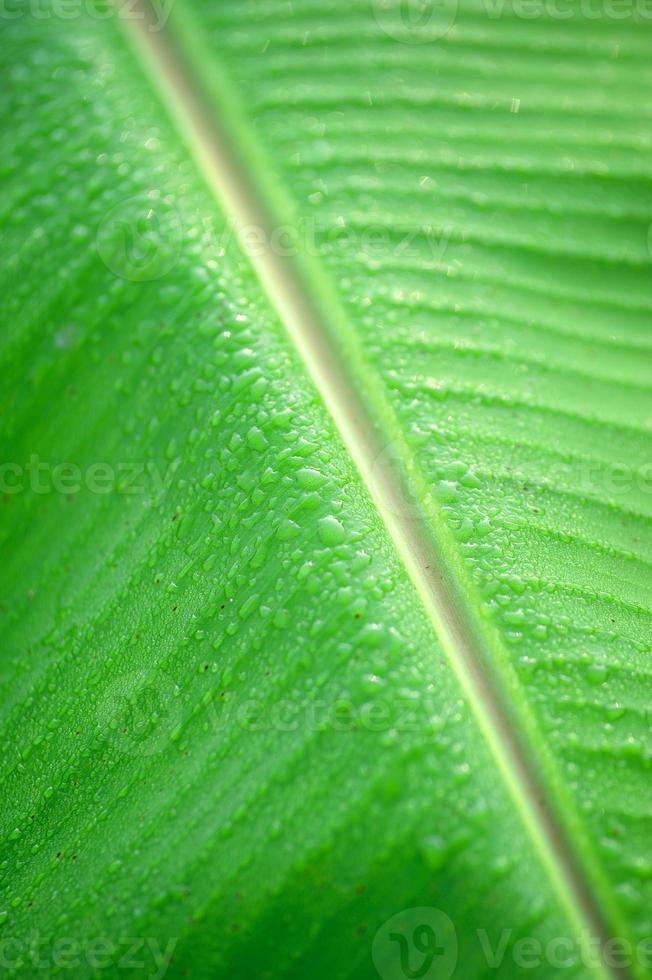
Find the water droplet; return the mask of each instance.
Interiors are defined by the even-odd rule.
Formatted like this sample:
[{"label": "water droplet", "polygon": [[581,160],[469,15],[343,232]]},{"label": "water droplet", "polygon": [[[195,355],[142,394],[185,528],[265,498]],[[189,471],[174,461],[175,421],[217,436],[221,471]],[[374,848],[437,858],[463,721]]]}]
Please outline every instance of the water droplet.
[{"label": "water droplet", "polygon": [[346,537],[346,533],[344,527],[338,519],[332,515],[330,515],[319,520],[318,525],[318,532],[321,539],[325,544],[332,546],[342,543]]}]

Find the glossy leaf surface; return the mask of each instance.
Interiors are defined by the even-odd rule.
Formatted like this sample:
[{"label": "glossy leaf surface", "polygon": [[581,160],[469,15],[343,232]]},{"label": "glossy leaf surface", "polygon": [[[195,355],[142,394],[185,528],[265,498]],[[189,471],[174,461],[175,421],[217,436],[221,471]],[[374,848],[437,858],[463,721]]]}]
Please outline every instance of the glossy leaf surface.
[{"label": "glossy leaf surface", "polygon": [[[423,22],[400,19],[399,5],[302,2],[178,3],[152,26],[133,10],[82,9],[72,21],[20,7],[4,25],[2,119],[15,135],[3,158],[2,375],[2,833],[1,952],[8,975],[228,977],[366,978],[650,975],[650,578],[650,172],[648,27],[607,17],[526,20],[515,7],[444,6]],[[247,212],[230,192],[212,136],[212,126],[242,173]],[[314,357],[313,333],[333,359]]]}]

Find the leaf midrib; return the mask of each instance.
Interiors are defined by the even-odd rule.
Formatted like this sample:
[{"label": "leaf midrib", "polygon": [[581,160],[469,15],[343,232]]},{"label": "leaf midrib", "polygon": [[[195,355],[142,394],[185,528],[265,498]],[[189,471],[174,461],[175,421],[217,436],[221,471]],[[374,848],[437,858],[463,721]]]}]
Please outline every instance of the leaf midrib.
[{"label": "leaf midrib", "polygon": [[[119,18],[140,62],[196,162],[210,190],[237,229],[252,227],[262,230],[265,246],[252,255],[242,246],[318,390],[370,494],[466,696],[535,847],[578,933],[584,930],[606,942],[612,935],[625,936],[628,930],[579,820],[571,805],[497,635],[472,609],[475,593],[456,546],[420,473],[378,379],[369,368],[325,271],[309,255],[283,256],[267,246],[274,228],[292,225],[293,206],[269,176],[264,156],[238,108],[237,99],[214,56],[197,58],[204,45],[187,11],[174,10],[164,31],[156,31],[148,0],[136,0],[142,18]],[[604,965],[593,968],[596,976],[624,978],[630,972]],[[407,518],[403,513],[405,485],[410,487],[416,513]],[[216,82],[220,92],[219,107],[209,94]],[[398,461],[398,470],[388,462],[387,447]],[[183,53],[193,50],[193,63]]]}]

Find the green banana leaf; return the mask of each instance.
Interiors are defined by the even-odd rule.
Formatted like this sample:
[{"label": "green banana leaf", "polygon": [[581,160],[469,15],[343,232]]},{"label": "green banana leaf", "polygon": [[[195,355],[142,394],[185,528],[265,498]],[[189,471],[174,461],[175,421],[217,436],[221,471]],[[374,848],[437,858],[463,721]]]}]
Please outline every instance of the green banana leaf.
[{"label": "green banana leaf", "polygon": [[650,731],[652,588],[652,268],[648,225],[652,217],[652,13],[642,0],[402,0],[175,0],[107,6],[93,0],[7,0],[2,9],[2,69],[0,421],[1,811],[0,976],[369,980],[652,977],[652,742]]}]

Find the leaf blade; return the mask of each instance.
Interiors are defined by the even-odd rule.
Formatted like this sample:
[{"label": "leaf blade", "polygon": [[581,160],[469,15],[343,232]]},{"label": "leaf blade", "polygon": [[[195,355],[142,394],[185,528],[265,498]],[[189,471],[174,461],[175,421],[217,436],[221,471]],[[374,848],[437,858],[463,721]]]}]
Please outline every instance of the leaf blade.
[{"label": "leaf blade", "polygon": [[[399,855],[407,853],[411,855],[407,868],[403,868],[401,873],[398,868],[394,870],[399,878],[402,874],[403,878],[408,877],[410,873],[419,878],[419,888],[424,889],[435,887],[435,896],[445,893],[438,890],[444,886],[440,883],[433,887],[432,883],[427,884],[422,879],[424,872],[424,859],[422,854],[418,856],[413,854],[414,842],[414,837],[409,836],[407,841],[397,835],[392,838],[389,827],[386,831],[396,843],[401,838],[403,850],[399,847],[394,853]],[[278,921],[279,911],[279,906],[274,904],[274,901],[269,897],[265,900],[267,904],[262,903],[257,910],[259,925],[257,926],[250,925],[258,941],[272,943],[273,939],[274,928]],[[342,975],[347,975],[347,969],[353,970],[353,965],[348,959],[353,956],[357,956],[358,972],[351,975],[360,975],[360,970],[371,969],[369,962],[369,953],[366,947],[363,954],[362,950],[354,953],[349,949],[340,955],[337,953],[330,953],[331,961],[331,966],[334,960],[337,964],[337,970],[342,972]],[[243,948],[239,948],[237,941],[231,938],[228,947],[227,952],[223,955],[227,957],[227,961],[236,964],[242,969],[252,968],[255,961],[251,940],[248,945],[245,943]],[[195,949],[189,949],[187,945],[183,955],[189,958],[185,961],[191,963],[199,969],[201,975],[201,963],[202,961],[200,953],[202,942],[207,943],[209,948],[211,960],[209,969],[213,968],[216,962],[219,962],[219,956],[214,947],[210,945],[210,941],[198,928],[194,933]],[[94,45],[98,46],[106,58],[110,50],[109,60],[114,59],[119,66],[124,70],[124,61],[118,57],[113,47],[113,42],[107,42],[102,35],[98,35],[92,24],[88,29],[89,47],[92,51]],[[306,914],[305,922],[307,927],[311,928],[310,923],[314,924],[318,920],[320,915],[327,909],[331,915],[337,906],[335,901],[336,895],[336,889],[333,889],[329,895],[323,901],[320,914],[319,907],[312,908],[310,914]],[[460,916],[465,925],[471,932],[471,923],[473,923],[475,916],[479,916],[477,921],[482,922],[487,920],[481,917],[487,915],[484,899],[480,899],[480,908],[485,910],[481,912],[476,909],[467,912],[463,915],[460,913],[456,913],[456,919]],[[154,402],[157,389],[154,381],[149,380],[145,386],[142,401],[143,410],[147,411],[148,405],[150,410]],[[151,894],[145,886],[144,881],[141,880],[138,884],[134,884],[128,891],[131,897],[146,901],[151,900]],[[551,917],[544,927],[544,931],[549,930],[547,935],[558,933],[563,934],[564,926],[557,923],[551,926],[549,922],[555,918],[555,914],[552,910],[552,904],[549,900],[546,904],[546,915]],[[519,900],[524,908],[524,909],[531,908],[531,896],[527,895],[524,900],[522,890],[512,881],[508,894],[511,901],[515,896],[520,896]],[[184,915],[173,909],[175,899],[170,896],[166,896],[166,914],[169,920],[180,922],[184,921]],[[473,869],[473,878],[477,883],[478,875],[478,871],[482,863],[476,853],[474,861],[467,853],[461,860],[464,867]],[[380,898],[387,889],[387,881],[375,881],[374,897],[381,907],[392,907],[387,896],[382,900],[387,904],[383,906]],[[76,446],[75,440],[79,438],[79,433],[70,428],[70,412],[65,417],[65,425],[60,426],[63,431],[68,427],[68,432],[72,432],[73,437],[68,444],[65,440],[60,444],[66,453],[71,446]],[[477,958],[477,950],[469,948],[465,952],[465,963],[470,972],[474,969],[474,964],[478,964],[478,969],[481,970],[481,962]],[[286,956],[297,955],[296,951],[300,948],[305,949],[305,937],[301,938],[295,936],[293,942],[288,944],[288,948],[284,951]],[[285,893],[288,898],[296,895],[301,897],[300,900],[305,902],[305,892],[302,888],[300,882],[300,875],[297,875],[296,886],[296,893],[293,889]],[[412,793],[415,799],[419,799],[423,805],[426,792],[426,786],[418,787],[412,784]],[[212,910],[219,906],[219,901],[226,902],[225,896],[223,894],[217,899],[211,899],[205,894],[204,901],[208,903],[208,908]],[[116,305],[118,317],[121,311],[125,310],[130,300],[128,296],[123,294]],[[153,852],[153,847],[150,847],[148,860],[149,864],[143,859],[141,867],[141,872],[146,867],[151,867],[156,865],[155,856]],[[368,868],[377,868],[382,867],[382,862],[378,862],[377,856],[371,855],[366,855],[367,865]],[[146,815],[146,806],[149,800],[151,806],[151,799],[144,794],[139,801],[140,811],[137,806],[135,811]],[[207,841],[211,839],[210,826],[207,816],[207,810],[202,810],[204,821],[203,826]],[[183,581],[186,581],[188,575],[193,575],[192,567],[189,572],[185,570],[189,562],[185,561],[177,565],[177,570],[184,573]],[[156,291],[152,290],[149,295],[153,307],[158,308],[161,302],[161,298]],[[189,273],[190,270],[184,267],[183,271],[183,275],[179,281],[183,283],[192,283],[192,277]],[[62,814],[61,809],[51,823],[60,833]],[[61,605],[56,601],[53,603],[54,609],[65,616],[68,615],[65,605]],[[120,890],[106,883],[111,879],[106,879],[105,883],[109,893],[116,897],[120,894]],[[491,798],[499,798],[500,794],[492,783],[491,787],[486,790]],[[410,894],[410,889],[416,887],[403,880],[402,891],[404,896]],[[410,654],[409,663],[410,667],[412,667],[421,660],[417,653]],[[75,376],[70,363],[61,372],[61,376]],[[118,379],[124,382],[128,379],[128,371],[120,369],[117,373]],[[345,863],[341,852],[338,858],[338,869],[341,874],[345,871],[344,867]],[[210,853],[213,855],[220,852],[220,848],[216,841],[212,840]],[[327,423],[324,422],[323,416],[320,416],[313,433],[323,428]],[[510,817],[507,821],[513,833],[520,839],[520,832],[516,830],[512,819]],[[477,788],[481,783],[479,774],[476,767],[473,778],[474,784]],[[28,431],[28,436],[23,435],[24,442],[18,445],[25,446],[29,445],[33,438]],[[357,485],[355,475],[349,470],[347,470],[347,478],[353,485]],[[159,867],[159,880],[169,883],[170,879]],[[123,920],[120,915],[110,911],[109,918],[113,916],[112,921],[119,923]],[[482,754],[478,744],[473,736],[472,740],[473,748],[471,754],[477,752]],[[144,332],[146,341],[153,336],[151,324]],[[182,356],[192,352],[190,348],[180,345],[179,350]],[[444,800],[439,797],[440,801],[437,809],[438,815],[444,812],[442,808],[446,805]],[[455,836],[450,826],[445,836],[453,843]],[[199,873],[197,865],[203,863],[200,861],[195,864],[195,880],[201,881],[202,877]],[[86,924],[84,929],[88,930],[89,924],[95,921],[90,913],[85,920]],[[527,922],[527,914],[524,912],[519,918],[521,928],[524,928],[523,923]],[[428,819],[421,814],[420,820],[416,821],[416,825],[421,825],[425,826]],[[289,959],[284,968],[286,972],[290,975],[293,968]],[[505,975],[510,975],[509,971],[514,968],[508,963],[503,965]],[[194,488],[203,501],[206,499],[206,495],[200,492],[206,488]],[[355,850],[355,845],[360,847],[362,843],[359,839],[355,839],[355,844],[349,844],[350,849]],[[186,258],[190,267],[192,266],[192,258],[194,254],[191,249],[189,254]],[[499,806],[501,814],[505,812],[509,811],[509,807],[502,803]],[[176,308],[180,301],[179,290],[176,291],[174,307]],[[393,751],[390,756],[395,760],[394,764],[400,767],[398,761],[398,755]],[[116,813],[113,817],[116,826],[119,826],[120,820],[120,814]],[[295,770],[295,780],[299,780],[299,785],[301,785],[301,774],[299,770]],[[271,925],[269,921],[266,927],[259,924],[265,922],[265,915],[270,916]],[[56,434],[56,429],[46,429],[47,435],[51,439],[53,432]],[[137,664],[142,662],[142,653],[136,645],[137,652],[140,659],[136,661]],[[138,767],[131,773],[133,777],[134,772],[146,771],[147,767],[143,764],[142,770]],[[82,525],[75,520],[75,526],[78,536]],[[326,958],[323,962],[324,975],[327,975],[327,965],[328,961]],[[76,910],[78,915],[80,912],[80,904],[78,900],[73,906]],[[182,161],[181,168],[183,173],[188,174],[187,166]],[[138,445],[138,440],[130,436],[130,445]],[[53,613],[46,610],[42,617],[47,620],[49,614],[50,618]],[[298,376],[295,372],[291,376],[295,384],[298,384]],[[87,527],[92,527],[96,526],[96,522],[88,519]],[[415,822],[411,817],[409,821],[411,829],[415,829]],[[319,798],[319,794],[310,798],[313,805]],[[294,915],[300,917],[301,913],[299,909],[293,908]],[[248,289],[255,292],[255,288],[249,279]],[[115,590],[114,586],[106,584],[106,591],[110,593],[112,588]],[[108,649],[107,644],[107,638],[101,644],[102,649]],[[416,767],[419,769],[419,775],[423,780],[424,776],[423,768]],[[450,855],[451,870],[454,864],[454,855]],[[78,874],[73,878],[68,878],[69,882],[79,880]],[[545,885],[540,885],[542,892],[547,894],[547,890]],[[527,845],[520,847],[524,854],[527,853]],[[137,688],[137,679],[132,678],[131,683]],[[181,853],[180,859],[188,856],[188,851]],[[405,810],[400,810],[396,804],[396,811],[402,813],[405,817]],[[288,363],[287,359],[284,363],[285,370],[289,371]],[[137,547],[133,542],[129,544],[132,551]],[[367,821],[372,808],[371,803],[367,812]],[[428,788],[434,792],[435,787],[428,783]],[[152,617],[151,612],[148,621],[151,624],[149,628],[153,628],[151,621]],[[390,816],[385,812],[384,820],[389,820]],[[86,364],[88,363],[82,356],[79,360]],[[126,583],[126,589],[123,584],[123,594],[128,588],[128,583]],[[317,843],[317,836],[313,841],[313,848]],[[302,396],[309,400],[307,391]],[[156,529],[154,528],[151,533],[156,537]],[[460,879],[458,871],[457,880],[463,880],[463,873]],[[252,920],[256,921],[256,915],[252,913]],[[119,462],[119,458],[112,456],[114,461]],[[403,598],[402,602],[410,604],[407,599]],[[204,743],[203,752],[207,751],[206,743]],[[168,370],[168,377],[175,372]],[[195,909],[197,908],[196,899],[193,899]],[[150,109],[156,116],[156,110],[150,107]],[[195,731],[195,737],[199,737],[199,731]],[[137,617],[134,609],[131,616]],[[224,846],[224,850],[229,854],[228,848]],[[350,852],[347,852],[347,858],[351,858]],[[121,110],[119,109],[116,115],[120,116]],[[115,410],[115,400],[111,403]],[[206,209],[207,205],[203,203],[202,208]],[[535,877],[538,879],[538,873],[534,872]],[[242,842],[242,830],[239,839]],[[198,376],[193,381],[201,380]],[[365,520],[372,520],[368,515]],[[376,807],[379,799],[375,798]],[[452,870],[445,872],[452,875]],[[463,908],[463,903],[460,903],[459,908]],[[457,724],[454,730],[459,731]],[[475,794],[471,793],[470,798],[473,798]],[[264,959],[261,959],[261,962],[264,967]],[[428,649],[430,649],[430,641],[428,641]],[[215,773],[213,769],[213,779],[215,779]],[[324,843],[322,838],[321,844],[323,848]],[[150,914],[149,922],[153,921]],[[400,573],[396,572],[394,573],[400,577]],[[154,601],[148,598],[148,603]],[[432,860],[432,852],[430,852],[430,859]],[[132,107],[129,107],[129,111],[133,111]],[[371,827],[370,822],[365,825]],[[46,888],[52,887],[49,883]],[[127,436],[129,436],[129,430],[127,429]],[[97,375],[92,375],[95,380]],[[491,842],[496,846],[496,841]],[[143,284],[139,284],[140,290]],[[264,301],[261,307],[265,307]],[[456,699],[452,694],[452,700]],[[132,838],[137,840],[139,836]],[[426,846],[426,852],[428,855],[428,849]],[[426,860],[425,866],[426,868],[428,863]],[[320,947],[324,952],[324,946]],[[63,805],[59,803],[60,809]],[[238,290],[237,285],[234,290]],[[194,519],[197,520],[196,513]],[[106,634],[110,636],[110,631]],[[377,740],[373,740],[375,745]],[[208,807],[208,802],[204,805]],[[469,938],[465,935],[465,940]],[[305,972],[305,962],[303,968]],[[286,358],[290,355],[285,354]],[[383,547],[387,548],[386,543]],[[398,684],[397,680],[393,683]],[[147,301],[145,299],[143,306]],[[24,574],[21,580],[24,580]],[[377,745],[375,751],[378,751]],[[207,879],[210,880],[210,874]],[[495,892],[493,898],[495,901]],[[377,914],[377,908],[374,914]],[[344,920],[347,921],[346,915]],[[234,280],[238,278],[234,276]],[[125,422],[129,421],[125,418]],[[165,537],[161,540],[165,541]],[[21,672],[17,672],[19,676]],[[467,738],[471,738],[470,734]],[[91,779],[88,783],[92,783]],[[91,787],[87,786],[87,790]],[[311,821],[307,821],[309,825]],[[116,872],[108,872],[111,874]],[[111,907],[109,903],[109,911]],[[249,887],[252,887],[251,882]],[[113,111],[115,114],[115,107]]]}]

